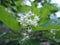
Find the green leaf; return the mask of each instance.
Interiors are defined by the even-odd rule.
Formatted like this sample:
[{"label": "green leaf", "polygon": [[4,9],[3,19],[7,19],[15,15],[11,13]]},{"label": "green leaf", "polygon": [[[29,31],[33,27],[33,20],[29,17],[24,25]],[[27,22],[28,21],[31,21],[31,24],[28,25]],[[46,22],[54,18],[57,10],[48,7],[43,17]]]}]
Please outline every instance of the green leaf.
[{"label": "green leaf", "polygon": [[59,31],[56,31],[55,39],[56,37],[56,39],[60,39],[60,30],[58,30]]},{"label": "green leaf", "polygon": [[40,7],[40,19],[41,19],[40,23],[44,23],[49,20],[49,17],[51,13],[55,13],[58,9],[56,6],[49,4],[45,3],[41,9]]},{"label": "green leaf", "polygon": [[4,8],[4,7],[0,5],[0,20],[10,28],[15,31],[19,30],[20,28],[17,21],[12,17],[10,15]]},{"label": "green leaf", "polygon": [[32,5],[31,9],[34,14],[39,15],[40,13],[39,12],[40,10],[36,8],[36,4],[38,3],[32,3]]},{"label": "green leaf", "polygon": [[23,12],[21,13],[28,12],[30,9],[31,8],[25,5],[24,6],[20,5],[21,6],[17,6],[18,13],[19,12]]},{"label": "green leaf", "polygon": [[24,0],[16,0],[15,2],[16,6],[20,6],[23,1]]}]

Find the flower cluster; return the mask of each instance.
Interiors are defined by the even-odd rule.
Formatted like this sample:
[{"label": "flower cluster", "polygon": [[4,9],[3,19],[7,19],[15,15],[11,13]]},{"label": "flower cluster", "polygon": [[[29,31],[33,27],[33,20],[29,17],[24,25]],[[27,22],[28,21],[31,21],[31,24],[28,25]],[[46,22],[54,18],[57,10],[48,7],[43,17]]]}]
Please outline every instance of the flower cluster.
[{"label": "flower cluster", "polygon": [[55,39],[55,35],[56,35],[55,29],[51,29],[50,31],[51,35],[52,33],[53,39]]},{"label": "flower cluster", "polygon": [[40,20],[39,16],[38,16],[34,14],[30,11],[29,12],[22,14],[23,13],[18,13],[19,18],[17,19],[19,23],[20,22],[21,25],[26,26],[30,25],[33,26],[37,26],[38,24],[39,19]]}]

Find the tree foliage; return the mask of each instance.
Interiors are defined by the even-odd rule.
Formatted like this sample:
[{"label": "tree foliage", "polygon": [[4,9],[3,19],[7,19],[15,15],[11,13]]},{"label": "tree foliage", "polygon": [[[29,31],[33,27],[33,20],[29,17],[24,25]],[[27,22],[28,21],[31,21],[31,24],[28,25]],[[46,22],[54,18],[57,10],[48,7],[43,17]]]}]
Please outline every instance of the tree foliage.
[{"label": "tree foliage", "polygon": [[[31,2],[31,6],[27,5],[26,6],[23,2],[23,4],[21,3],[25,0],[1,0],[0,3],[0,20],[10,28],[14,31],[17,31],[22,29],[23,30],[27,30],[28,28],[27,27],[31,28],[32,28],[32,32],[37,32],[41,30],[44,30],[42,31],[47,30],[47,32],[52,29],[58,30],[60,30],[60,23],[57,22],[60,20],[59,18],[56,22],[55,20],[55,22],[50,19],[51,14],[56,14],[54,13],[60,10],[59,7],[58,8],[55,4],[51,4],[50,1],[52,0],[44,0],[44,2],[41,1],[43,0],[36,0],[33,2],[30,1],[32,0],[28,0]],[[36,17],[36,15],[40,17],[38,18],[40,18],[37,26],[34,26],[30,25],[29,27],[29,25],[26,27],[23,26],[16,20],[16,16],[17,17],[21,18],[16,14],[20,13],[24,13],[23,14],[30,12],[28,11],[32,11],[33,15],[34,13]],[[39,2],[41,3],[42,7],[38,8],[37,7],[37,6]],[[56,31],[57,35],[56,33],[57,37],[58,38],[59,38],[58,34]],[[11,36],[9,33],[10,37],[12,37],[14,38],[13,35]],[[20,38],[18,35],[16,38],[18,37],[18,39]],[[24,32],[22,31],[18,33]],[[32,19],[34,18],[32,17],[31,17]],[[49,34],[48,32],[47,34]],[[33,45],[32,43],[31,45]],[[46,34],[46,33],[45,32],[45,34]],[[15,36],[16,36],[16,35],[15,34]],[[30,36],[30,35],[29,34],[29,36]],[[20,41],[21,40],[19,40],[19,41]],[[30,39],[30,41],[31,41],[31,40]],[[30,43],[30,42],[29,41],[29,43]],[[59,31],[59,32],[60,32],[60,31]]]}]

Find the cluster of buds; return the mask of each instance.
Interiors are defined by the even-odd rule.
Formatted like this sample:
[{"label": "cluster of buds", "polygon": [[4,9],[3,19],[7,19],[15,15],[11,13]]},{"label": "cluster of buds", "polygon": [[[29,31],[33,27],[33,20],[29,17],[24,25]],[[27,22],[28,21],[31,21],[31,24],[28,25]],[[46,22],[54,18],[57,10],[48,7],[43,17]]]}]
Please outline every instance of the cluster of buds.
[{"label": "cluster of buds", "polygon": [[18,23],[19,21],[22,26],[26,26],[30,25],[33,26],[37,26],[39,21],[40,21],[40,20],[39,16],[38,16],[34,14],[30,11],[29,12],[22,14],[23,13],[18,13],[19,18],[18,19],[17,17]]}]

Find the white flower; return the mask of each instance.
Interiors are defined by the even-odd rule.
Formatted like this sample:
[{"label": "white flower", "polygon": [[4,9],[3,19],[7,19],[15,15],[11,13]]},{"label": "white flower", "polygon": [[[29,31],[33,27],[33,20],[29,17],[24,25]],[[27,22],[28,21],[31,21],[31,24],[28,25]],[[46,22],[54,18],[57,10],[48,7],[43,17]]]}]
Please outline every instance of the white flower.
[{"label": "white flower", "polygon": [[33,21],[33,24],[31,25],[36,26],[38,25],[37,21]]},{"label": "white flower", "polygon": [[19,16],[23,17],[24,15],[21,13],[17,13],[17,16]]},{"label": "white flower", "polygon": [[32,30],[33,29],[28,28],[27,32],[28,30],[29,34]]},{"label": "white flower", "polygon": [[51,29],[50,31],[54,36],[56,34],[54,29]]},{"label": "white flower", "polygon": [[26,36],[27,34],[26,33],[22,33],[22,35]]},{"label": "white flower", "polygon": [[39,21],[40,18],[37,16],[36,17],[35,15],[34,20]]},{"label": "white flower", "polygon": [[27,21],[32,22],[32,20],[30,19]]},{"label": "white flower", "polygon": [[24,0],[22,3],[22,5],[24,5],[31,6],[31,2],[28,0]]},{"label": "white flower", "polygon": [[27,12],[30,14],[32,14],[32,11]]},{"label": "white flower", "polygon": [[42,4],[40,3],[38,3],[37,8],[41,8],[42,6]]},{"label": "white flower", "polygon": [[52,29],[49,31],[52,33],[54,33],[54,30]]},{"label": "white flower", "polygon": [[30,11],[27,13],[26,14],[27,17],[33,16],[35,15],[31,12],[33,11]]},{"label": "white flower", "polygon": [[26,1],[26,5],[31,6],[31,2],[30,1]]},{"label": "white flower", "polygon": [[23,24],[21,25],[26,26],[28,25],[23,23]]},{"label": "white flower", "polygon": [[21,16],[21,13],[17,13],[18,16]]},{"label": "white flower", "polygon": [[24,37],[21,41],[26,41],[24,40],[29,39],[29,36]]}]

